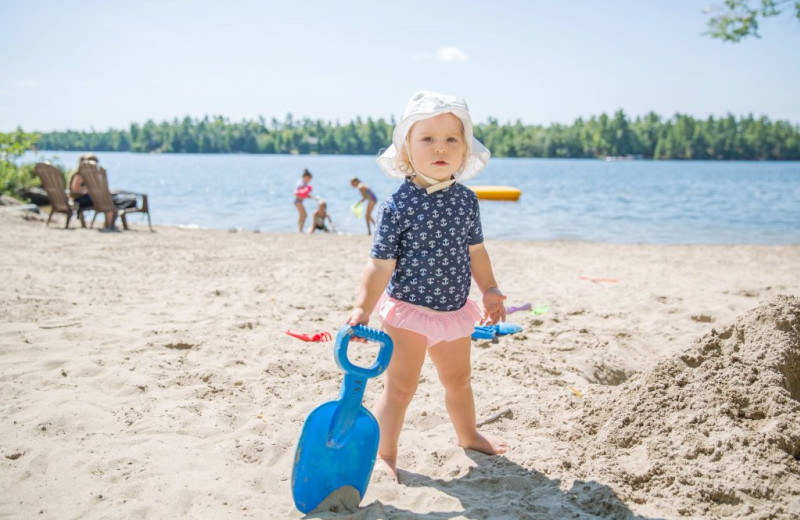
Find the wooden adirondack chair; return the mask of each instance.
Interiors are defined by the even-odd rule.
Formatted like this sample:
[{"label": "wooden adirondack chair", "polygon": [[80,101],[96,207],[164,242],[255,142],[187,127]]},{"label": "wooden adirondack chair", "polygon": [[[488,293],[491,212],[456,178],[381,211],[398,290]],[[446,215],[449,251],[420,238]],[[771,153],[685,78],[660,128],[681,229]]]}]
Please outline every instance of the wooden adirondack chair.
[{"label": "wooden adirondack chair", "polygon": [[46,225],[49,226],[54,213],[64,213],[66,216],[66,222],[65,229],[68,229],[72,215],[76,213],[84,229],[86,226],[83,211],[91,208],[81,208],[76,204],[70,201],[65,189],[64,180],[61,172],[54,166],[48,163],[37,163],[35,166],[35,172],[39,176],[41,183],[47,194],[51,206],[51,210]]},{"label": "wooden adirondack chair", "polygon": [[[150,230],[153,231],[149,211],[147,194],[136,194],[136,206],[128,208],[118,208],[115,204],[108,186],[106,170],[102,167],[98,168],[96,163],[88,161],[80,163],[79,172],[88,190],[93,203],[96,218],[97,213],[103,213],[106,219],[105,228],[112,229],[118,215],[123,223],[123,229],[128,230],[126,215],[130,213],[146,213]],[[106,215],[111,215],[111,223]]]}]

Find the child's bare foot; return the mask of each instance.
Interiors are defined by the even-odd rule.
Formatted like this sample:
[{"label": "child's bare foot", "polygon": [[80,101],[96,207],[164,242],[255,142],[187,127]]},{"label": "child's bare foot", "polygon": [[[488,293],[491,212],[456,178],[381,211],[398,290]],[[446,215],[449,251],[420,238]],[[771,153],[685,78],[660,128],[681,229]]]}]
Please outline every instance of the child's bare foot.
[{"label": "child's bare foot", "polygon": [[487,435],[485,436],[479,433],[477,433],[475,438],[465,443],[458,442],[460,446],[466,449],[470,449],[491,455],[503,454],[510,450],[510,444],[504,439],[498,437]]},{"label": "child's bare foot", "polygon": [[377,457],[375,463],[373,471],[374,474],[377,473],[380,475],[386,475],[394,481],[399,482],[398,474],[395,462],[390,460]]}]

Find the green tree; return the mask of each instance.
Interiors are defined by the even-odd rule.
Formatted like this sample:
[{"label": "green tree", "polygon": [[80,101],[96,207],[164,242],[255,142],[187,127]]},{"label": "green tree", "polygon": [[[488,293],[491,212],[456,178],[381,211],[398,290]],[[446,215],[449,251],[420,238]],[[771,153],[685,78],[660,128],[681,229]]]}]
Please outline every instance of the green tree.
[{"label": "green tree", "polygon": [[[487,146],[495,157],[564,157],[585,158],[632,155],[660,159],[746,159],[799,160],[800,127],[785,121],[772,122],[766,117],[755,118],[751,115],[738,119],[729,113],[725,118],[700,120],[687,115],[676,115],[666,121],[653,112],[631,120],[621,109],[612,115],[602,114],[587,119],[577,118],[573,124],[527,125],[520,121],[502,124],[494,118],[474,126],[475,136]],[[175,119],[158,123],[147,121],[144,125],[132,124],[126,130],[49,132],[39,137],[38,148],[48,150],[78,150],[191,153],[270,153],[375,154],[390,144],[394,121],[357,118],[345,124],[304,118],[300,121],[288,114],[283,123],[273,118],[269,123],[262,117],[255,121],[232,122],[222,116]]]},{"label": "green tree", "polygon": [[[740,41],[744,38],[752,36],[760,38],[759,30],[759,20],[778,15],[782,12],[783,4],[792,3],[792,0],[758,0],[754,2],[750,0],[724,0],[724,7],[710,7],[706,12],[712,15],[707,24],[709,30],[705,33],[714,38],[735,43]],[[793,1],[795,16],[800,21],[800,1]]]},{"label": "green tree", "polygon": [[20,127],[15,132],[7,133],[0,133],[0,194],[7,195],[17,195],[17,190],[36,185],[32,165],[17,165],[16,160],[28,150],[34,149],[36,142],[39,138],[38,134],[24,132]]}]

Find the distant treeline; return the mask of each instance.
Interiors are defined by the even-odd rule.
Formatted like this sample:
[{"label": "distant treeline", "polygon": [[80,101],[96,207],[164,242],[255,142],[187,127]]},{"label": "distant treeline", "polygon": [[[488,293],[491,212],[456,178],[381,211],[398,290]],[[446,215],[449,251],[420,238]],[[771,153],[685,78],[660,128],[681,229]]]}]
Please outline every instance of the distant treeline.
[{"label": "distant treeline", "polygon": [[[500,124],[495,118],[475,126],[475,135],[498,157],[575,158],[594,158],[629,156],[657,159],[800,160],[800,126],[784,121],[771,121],[765,117],[734,117],[698,119],[679,114],[667,119],[653,113],[632,120],[621,110],[611,116],[604,114],[586,119],[579,118],[573,124],[527,125],[520,122]],[[307,119],[295,120],[290,113],[282,122],[277,119],[233,122],[222,116],[166,121],[157,124],[151,120],[142,125],[134,123],[128,129],[100,131],[59,131],[40,134],[36,147],[43,150],[81,150],[180,153],[339,154],[375,155],[390,143],[394,120],[357,118],[345,124]]]}]

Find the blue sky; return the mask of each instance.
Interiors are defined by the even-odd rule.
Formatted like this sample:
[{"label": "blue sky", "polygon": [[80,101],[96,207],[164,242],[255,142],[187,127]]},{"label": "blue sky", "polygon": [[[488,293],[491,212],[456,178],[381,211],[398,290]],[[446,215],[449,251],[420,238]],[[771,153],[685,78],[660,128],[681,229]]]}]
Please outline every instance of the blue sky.
[{"label": "blue sky", "polygon": [[624,0],[522,1],[264,1],[88,1],[0,0],[0,132],[20,127],[28,131],[122,128],[133,122],[160,121],[186,116],[223,115],[235,121],[260,117],[284,119],[285,115],[344,122],[356,117],[399,117],[410,95],[422,88],[465,96],[477,123],[489,118],[533,124],[571,123],[574,119],[624,109],[631,117],[653,111],[668,117],[678,112],[698,117],[753,114],[800,123],[800,23],[789,13],[761,22],[761,38],[730,44],[703,36],[707,17],[702,10],[723,0],[669,1]]}]

